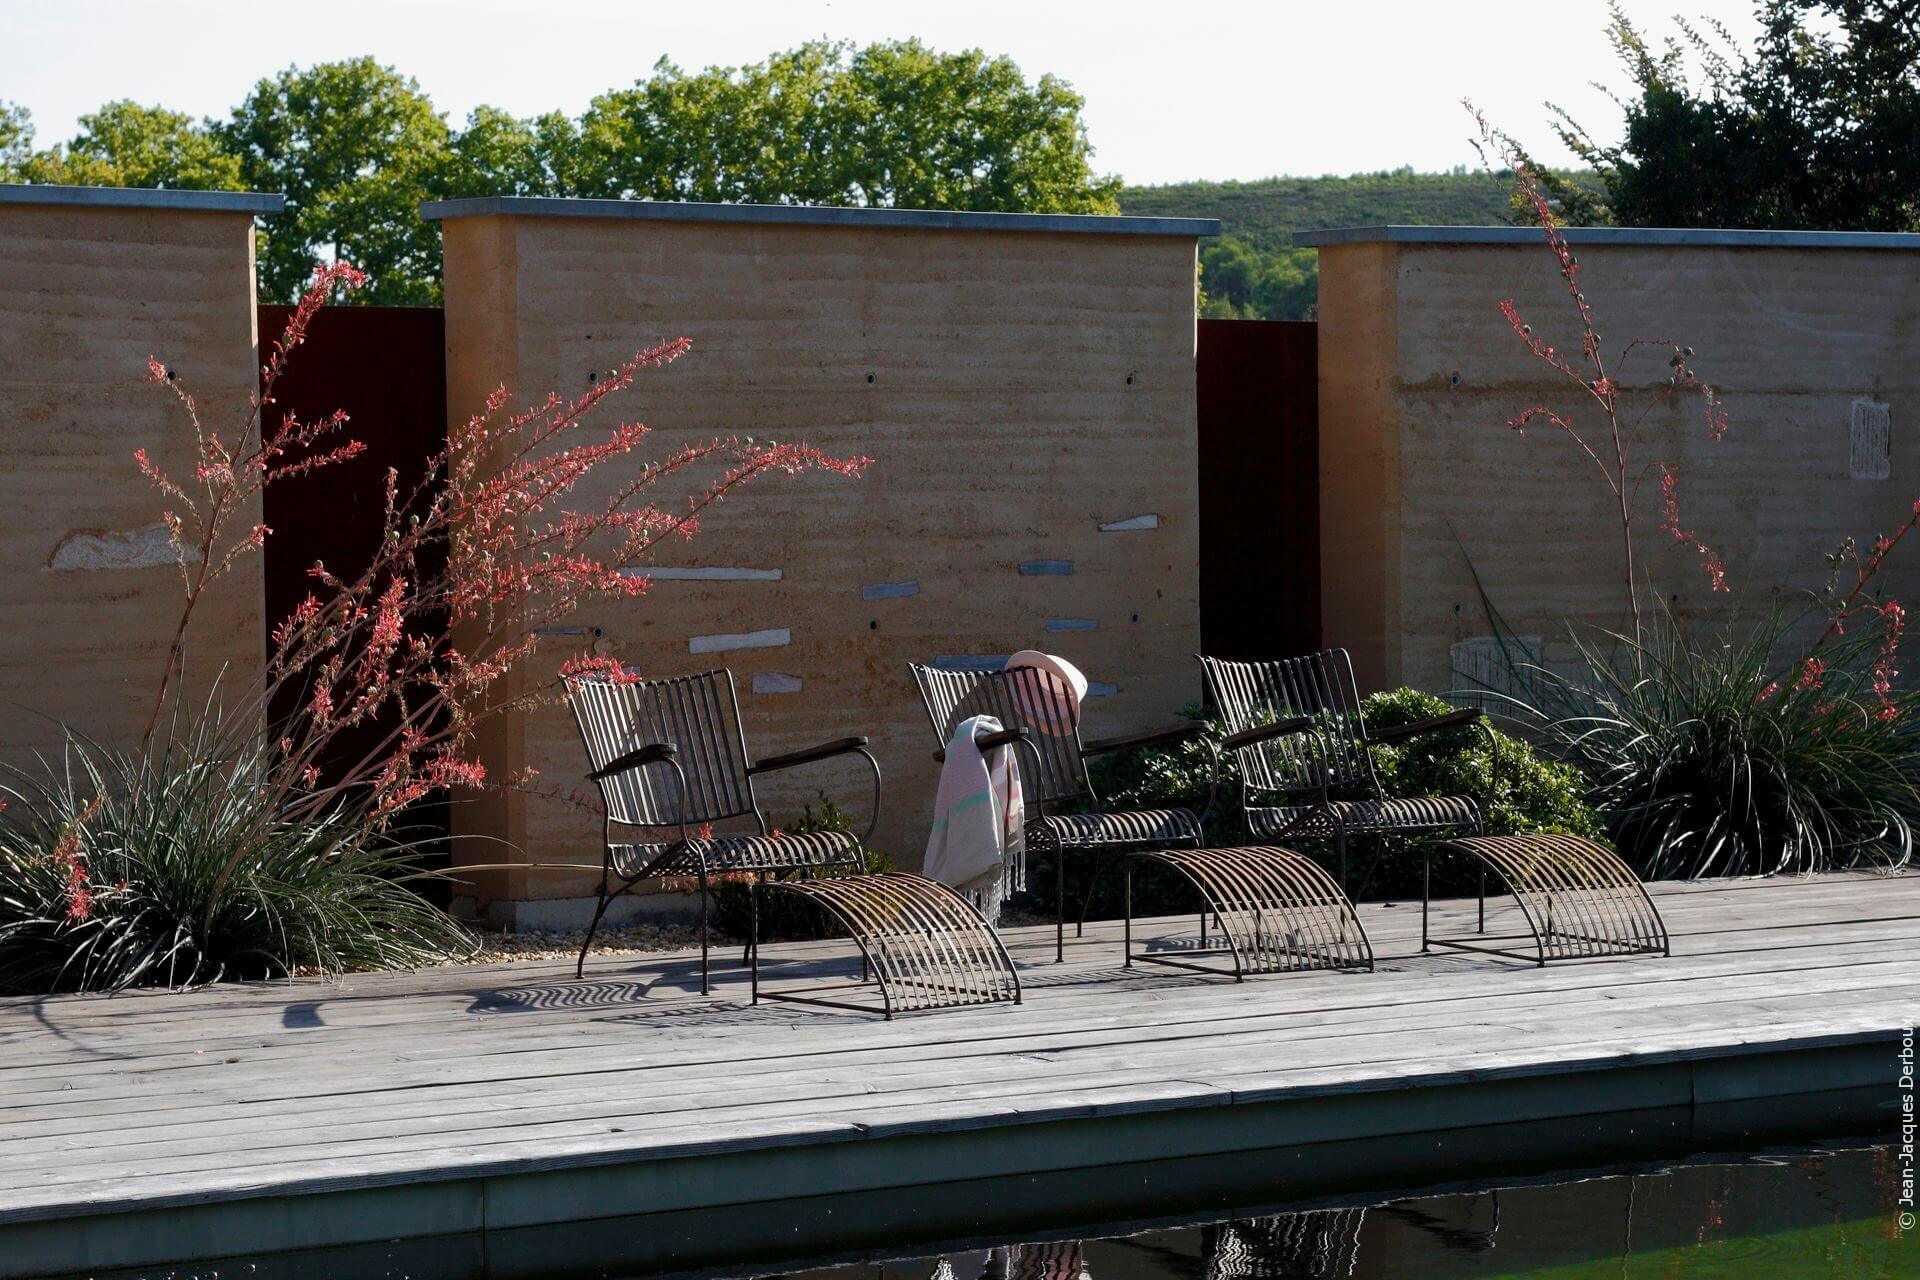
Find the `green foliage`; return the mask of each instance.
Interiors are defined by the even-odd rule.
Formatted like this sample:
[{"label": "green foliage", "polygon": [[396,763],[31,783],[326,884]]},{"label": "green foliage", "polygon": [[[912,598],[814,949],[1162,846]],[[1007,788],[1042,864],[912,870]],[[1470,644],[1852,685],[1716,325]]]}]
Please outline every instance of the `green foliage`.
[{"label": "green foliage", "polygon": [[[759,930],[762,942],[803,941],[840,936],[839,928],[816,905],[787,894],[771,892],[761,894]],[[712,884],[712,927],[719,933],[743,941],[751,936],[753,879],[728,877]],[[784,829],[796,834],[855,830],[850,819],[830,798],[820,795],[818,811],[809,803],[798,821]],[[891,872],[894,863],[884,854],[868,848],[863,869],[868,873]],[[836,869],[821,873],[830,876],[853,874],[849,869]]]},{"label": "green foliage", "polygon": [[1889,0],[1759,0],[1754,7],[1762,31],[1752,50],[1741,49],[1723,27],[1710,22],[1705,32],[1679,20],[1678,33],[1656,47],[1611,3],[1607,35],[1632,86],[1622,96],[1623,138],[1605,146],[1556,108],[1559,136],[1603,179],[1613,219],[1624,225],[1913,231],[1920,220],[1920,33],[1911,4]]},{"label": "green foliage", "polygon": [[372,277],[353,300],[370,304],[434,304],[440,299],[439,227],[418,218],[418,205],[430,199],[497,194],[906,207],[959,210],[1114,213],[1120,180],[1094,174],[1078,93],[1050,74],[1029,82],[1013,61],[974,50],[945,54],[908,39],[868,45],[817,40],[746,66],[687,72],[665,59],[633,86],[599,95],[577,121],[557,111],[524,120],[488,105],[473,110],[461,130],[451,129],[413,79],[366,57],[288,69],[261,81],[225,121],[199,123],[164,109],[117,101],[82,119],[82,132],[70,144],[36,152],[28,113],[0,102],[0,181],[258,190],[286,194],[286,211],[266,220],[258,267],[262,299],[291,301],[317,260],[347,259]]},{"label": "green foliage", "polygon": [[1913,828],[1920,819],[1920,693],[1891,693],[1885,702],[1874,689],[1874,660],[1883,638],[1868,628],[1816,651],[1820,667],[1810,668],[1791,621],[1778,613],[1743,631],[1732,624],[1719,639],[1697,643],[1663,610],[1638,638],[1614,636],[1580,642],[1581,668],[1574,676],[1543,675],[1536,703],[1558,749],[1590,777],[1594,797],[1623,856],[1645,877],[1662,879],[1898,864],[1911,857]]},{"label": "green foliage", "polygon": [[[1587,782],[1577,767],[1541,756],[1533,746],[1496,729],[1490,750],[1487,731],[1477,726],[1464,726],[1423,736],[1401,745],[1379,745],[1372,748],[1375,769],[1385,793],[1393,797],[1469,795],[1482,799],[1488,834],[1547,833],[1597,837],[1604,833],[1600,815],[1587,799]],[[1362,701],[1362,716],[1371,732],[1438,717],[1457,709],[1436,696],[1409,688],[1371,694]],[[1484,803],[1489,775],[1497,776],[1498,786],[1490,807]]]},{"label": "green foliage", "polygon": [[1028,83],[1014,62],[972,50],[947,55],[909,39],[856,48],[847,42],[814,41],[756,64],[688,73],[664,58],[646,80],[595,98],[580,122],[576,194],[606,197],[904,207],[993,211],[1112,212],[1119,180],[1094,176],[1077,93],[1052,75]]},{"label": "green foliage", "polygon": [[1480,173],[1419,174],[1405,169],[1346,177],[1272,178],[1247,182],[1195,182],[1123,189],[1119,196],[1121,211],[1134,215],[1216,217],[1223,223],[1222,237],[1202,244],[1202,314],[1210,318],[1303,319],[1312,317],[1318,289],[1317,251],[1292,247],[1293,231],[1345,225],[1498,225],[1510,219],[1504,187]]},{"label": "green foliage", "polygon": [[258,743],[220,751],[208,729],[199,728],[149,758],[127,755],[69,735],[62,758],[34,771],[9,770],[0,820],[0,992],[107,991],[160,983],[177,986],[314,971],[329,972],[415,966],[471,950],[461,927],[406,886],[418,875],[414,847],[335,812],[296,820],[275,809],[267,779],[273,760]]},{"label": "green foliage", "polygon": [[1200,252],[1203,298],[1200,314],[1206,318],[1235,319],[1303,318],[1312,315],[1317,303],[1317,251],[1310,249],[1286,249],[1265,255],[1238,238],[1226,237],[1203,245]]},{"label": "green foliage", "polygon": [[[1586,779],[1572,766],[1542,757],[1530,744],[1496,730],[1492,736],[1498,755],[1497,789],[1486,819],[1489,832],[1499,834],[1526,831],[1598,836],[1604,828],[1598,813],[1586,800]],[[1397,745],[1371,748],[1383,794],[1396,798],[1467,794],[1485,803],[1493,759],[1485,729],[1467,725]],[[1089,771],[1106,807],[1112,810],[1204,806],[1212,776],[1212,756],[1205,743],[1193,742],[1097,758]],[[1350,869],[1356,873],[1356,890],[1401,895],[1419,892],[1419,861],[1391,856],[1410,847],[1408,839],[1367,839],[1350,841]],[[1437,717],[1455,709],[1437,697],[1412,688],[1370,694],[1362,703],[1362,718],[1371,731]],[[1211,847],[1246,844],[1250,837],[1242,819],[1240,780],[1233,755],[1222,754],[1218,796],[1204,833]],[[1143,867],[1135,873],[1134,898],[1136,915],[1176,914],[1196,907],[1192,888],[1162,869]],[[1024,909],[1050,915],[1055,882],[1051,858],[1038,855],[1029,861],[1029,892],[1019,905]],[[1069,910],[1078,912],[1098,860],[1074,853],[1066,863]],[[1095,885],[1090,919],[1115,918],[1122,910],[1120,877],[1110,874]],[[1436,864],[1436,892],[1471,891],[1470,881],[1446,878],[1451,869]],[[1295,841],[1296,847],[1332,866],[1330,841]],[[1202,707],[1189,705],[1182,713],[1190,719],[1207,719],[1216,741],[1224,729]]]},{"label": "green foliage", "polygon": [[238,159],[242,184],[252,190],[285,193],[286,209],[264,223],[266,234],[259,264],[262,298],[290,301],[311,276],[315,260],[348,260],[372,277],[356,300],[375,305],[428,305],[439,301],[439,240],[437,227],[417,216],[419,203],[437,194],[449,166],[451,132],[414,81],[366,56],[302,69],[290,68],[261,81],[216,132],[223,146]]},{"label": "green foliage", "polygon": [[31,114],[27,109],[5,101],[0,101],[0,181],[21,181],[22,168],[33,154],[32,145],[35,135]]}]

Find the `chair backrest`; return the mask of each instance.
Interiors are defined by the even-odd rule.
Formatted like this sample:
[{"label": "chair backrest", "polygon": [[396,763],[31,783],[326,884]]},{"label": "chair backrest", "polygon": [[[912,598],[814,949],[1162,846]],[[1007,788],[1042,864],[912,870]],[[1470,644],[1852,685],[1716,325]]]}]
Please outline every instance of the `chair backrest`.
[{"label": "chair backrest", "polygon": [[602,768],[622,754],[657,742],[672,745],[686,782],[686,794],[678,797],[679,781],[670,765],[656,765],[625,771],[598,782],[609,817],[622,825],[671,826],[679,822],[707,823],[757,812],[734,684],[730,671],[718,670],[690,676],[654,680],[624,681],[587,677],[568,680],[569,699],[593,770]]},{"label": "chair backrest", "polygon": [[1237,754],[1248,787],[1259,791],[1302,792],[1319,790],[1323,780],[1330,787],[1360,786],[1378,788],[1369,754],[1364,743],[1360,701],[1349,655],[1340,648],[1292,658],[1253,663],[1200,657],[1211,699],[1229,734],[1298,715],[1318,719],[1320,729],[1312,735],[1290,735],[1241,749]]},{"label": "chair backrest", "polygon": [[1028,799],[1044,804],[1093,794],[1083,758],[1079,729],[1079,707],[1051,675],[1029,667],[1006,670],[965,670],[909,664],[938,744],[944,749],[959,722],[980,714],[994,717],[1007,729],[1031,729],[1032,751],[1017,747],[1022,789]]}]

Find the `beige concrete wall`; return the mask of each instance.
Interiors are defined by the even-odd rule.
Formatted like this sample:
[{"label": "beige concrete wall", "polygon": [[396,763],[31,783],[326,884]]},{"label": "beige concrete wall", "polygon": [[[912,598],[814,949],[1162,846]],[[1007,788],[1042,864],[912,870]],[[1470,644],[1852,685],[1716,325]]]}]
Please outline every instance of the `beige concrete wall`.
[{"label": "beige concrete wall", "polygon": [[[697,540],[661,554],[660,565],[779,570],[779,580],[659,581],[640,603],[589,607],[579,620],[605,628],[600,651],[661,676],[731,666],[755,753],[770,754],[851,732],[871,734],[887,776],[886,816],[876,844],[909,868],[920,860],[934,781],[933,740],[906,670],[909,660],[1040,647],[1064,654],[1118,693],[1089,700],[1087,731],[1095,734],[1165,722],[1198,695],[1197,507],[1192,237],[722,223],[516,216],[449,218],[445,262],[451,415],[469,414],[487,388],[504,381],[523,399],[556,387],[571,394],[637,348],[685,334],[694,352],[668,370],[644,375],[616,412],[654,426],[653,450],[717,434],[774,436],[877,459],[866,479],[768,477],[713,511]],[[574,810],[516,796],[497,809],[463,811],[460,830],[504,835],[527,860],[598,863],[598,822]],[[570,720],[557,708],[488,742],[494,765],[531,764],[547,782],[578,786],[584,757]],[[767,784],[768,817],[788,823],[819,788],[864,801],[860,771],[835,763]],[[483,882],[479,896],[574,897],[591,891],[593,873],[531,872]],[[789,645],[695,655],[690,637],[789,629]],[[1021,562],[1071,560],[1071,576],[1021,576]],[[866,600],[862,588],[912,582],[915,594]],[[1158,528],[1102,533],[1100,524],[1156,516]],[[1047,631],[1048,620],[1091,620],[1098,629]],[[493,861],[498,850],[473,845],[462,856]]]},{"label": "beige concrete wall", "polygon": [[[172,396],[145,375],[150,353],[174,369],[196,395],[207,426],[232,433],[244,420],[256,374],[252,215],[247,213],[65,205],[0,202],[0,509],[0,723],[0,759],[20,765],[61,740],[52,716],[98,738],[130,745],[138,740],[162,668],[181,596],[180,576],[157,520],[168,503],[138,475],[131,454],[141,447],[177,477],[193,475],[193,435]],[[187,641],[191,688],[202,688],[224,664],[237,682],[257,673],[263,648],[259,558],[244,560],[209,599]],[[241,512],[237,527],[250,529],[258,512]]]},{"label": "beige concrete wall", "polygon": [[[1563,618],[1616,627],[1625,617],[1617,518],[1600,477],[1569,440],[1543,422],[1519,438],[1504,423],[1524,407],[1542,403],[1604,433],[1597,407],[1525,350],[1496,309],[1509,296],[1549,343],[1578,352],[1579,330],[1549,252],[1531,239],[1519,244],[1352,243],[1321,249],[1321,433],[1327,639],[1352,649],[1364,684],[1448,688],[1453,669],[1450,646],[1489,632],[1468,560],[1511,625],[1546,638],[1549,662],[1568,657]],[[1753,614],[1769,608],[1771,592],[1819,586],[1827,553],[1849,534],[1864,542],[1904,521],[1920,488],[1920,434],[1904,428],[1920,396],[1920,249],[1576,244],[1605,349],[1635,337],[1672,337],[1695,347],[1698,376],[1719,386],[1732,427],[1720,444],[1709,442],[1696,396],[1653,413],[1639,458],[1680,463],[1684,523],[1724,553],[1734,590]],[[1660,531],[1657,470],[1640,493],[1636,519],[1644,566],[1685,618],[1722,617],[1693,556]],[[1849,478],[1851,404],[1862,396],[1890,406],[1893,442],[1889,480]],[[1626,364],[1627,401],[1641,405],[1667,372],[1664,354],[1649,353]]]}]

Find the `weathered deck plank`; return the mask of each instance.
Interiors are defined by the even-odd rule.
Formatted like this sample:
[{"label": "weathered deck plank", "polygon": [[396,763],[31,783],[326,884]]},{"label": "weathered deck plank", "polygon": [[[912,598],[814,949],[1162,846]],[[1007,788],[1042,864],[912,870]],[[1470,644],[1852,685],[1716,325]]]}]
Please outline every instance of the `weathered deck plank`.
[{"label": "weathered deck plank", "polygon": [[[1016,1172],[1022,1160],[1103,1159],[1101,1142],[1199,1153],[1259,1139],[1301,1141],[1418,1131],[1443,1112],[1491,1122],[1859,1085],[1867,1053],[1920,1016],[1920,875],[1659,886],[1676,954],[1538,968],[1483,957],[1418,955],[1418,906],[1364,908],[1381,971],[1266,976],[1245,984],[1120,968],[1117,929],[1094,925],[1063,966],[1048,965],[1049,929],[1012,938],[1027,979],[1027,1003],[879,1022],[843,1014],[743,1006],[744,980],[729,972],[711,1000],[691,992],[688,956],[598,959],[582,984],[558,961],[116,997],[0,1002],[0,1239],[54,1258],[83,1218],[91,1241],[67,1258],[76,1266],[139,1260],[138,1249],[201,1248],[139,1235],[154,1210],[192,1211],[207,1240],[293,1246],[613,1211],[580,1188],[615,1186],[689,1205],[766,1194],[825,1152],[838,1179],[930,1180],[981,1152]],[[845,971],[844,947],[813,943],[768,951],[787,973]],[[408,1186],[416,1226],[345,1204],[340,1192]],[[221,1231],[262,1201],[276,1208],[244,1232]],[[1027,1140],[1040,1131],[1084,1135],[1047,1152]],[[1458,928],[1472,904],[1446,904],[1435,927]],[[1190,920],[1153,922],[1145,936],[1191,930]],[[898,1148],[884,1166],[846,1155]],[[740,1171],[759,1153],[759,1191]]]}]

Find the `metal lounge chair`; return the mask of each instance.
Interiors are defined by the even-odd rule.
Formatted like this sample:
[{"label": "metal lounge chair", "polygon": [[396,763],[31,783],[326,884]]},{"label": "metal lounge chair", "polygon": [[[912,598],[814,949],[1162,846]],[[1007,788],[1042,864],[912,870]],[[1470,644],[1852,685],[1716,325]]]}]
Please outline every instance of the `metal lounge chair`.
[{"label": "metal lounge chair", "polygon": [[[980,739],[982,748],[1010,745],[1019,753],[1023,799],[1028,813],[1024,829],[1028,852],[1054,854],[1056,901],[1056,960],[1064,959],[1065,855],[1084,852],[1100,855],[1076,929],[1081,932],[1094,885],[1111,864],[1130,851],[1201,847],[1204,823],[1214,801],[1211,792],[1203,809],[1176,808],[1111,812],[1103,809],[1087,768],[1088,757],[1196,739],[1212,746],[1204,724],[1190,723],[1160,730],[1083,743],[1078,705],[1063,708],[1059,689],[1044,672],[1028,668],[985,670],[909,664],[939,747],[935,758],[941,758],[955,726],[974,715],[991,715],[1003,725],[1003,732]],[[1085,808],[1078,812],[1058,812],[1060,806],[1076,802]]]},{"label": "metal lounge chair", "polygon": [[[696,877],[700,888],[701,991],[711,992],[707,888],[716,874],[757,876],[749,959],[754,967],[754,998],[801,999],[761,988],[758,970],[759,889],[769,887],[803,895],[850,930],[861,948],[864,977],[877,976],[888,1017],[898,1007],[920,1008],[1019,998],[1018,976],[997,937],[961,895],[915,875],[865,873],[864,844],[879,816],[882,774],[863,737],[849,737],[754,762],[748,754],[732,674],[719,670],[678,678],[633,680],[586,677],[568,681],[569,699],[605,809],[602,873],[593,917],[575,971],[580,977],[596,929],[614,899],[657,877]],[[845,831],[782,832],[770,829],[755,795],[754,779],[760,775],[846,755],[865,758],[873,777],[872,820],[864,836]],[[712,824],[750,818],[758,830],[716,835]],[[653,834],[653,838],[617,839],[615,827]],[[831,879],[817,877],[827,869],[856,873]]]},{"label": "metal lounge chair", "polygon": [[1339,887],[1348,892],[1347,843],[1349,836],[1365,834],[1416,835],[1442,831],[1476,835],[1483,833],[1482,805],[1477,797],[1449,796],[1392,799],[1382,794],[1369,747],[1378,744],[1399,744],[1439,731],[1476,723],[1492,737],[1482,712],[1469,708],[1405,726],[1370,732],[1364,723],[1349,654],[1337,648],[1295,658],[1247,663],[1200,656],[1210,698],[1227,730],[1220,746],[1233,752],[1240,769],[1245,816],[1249,829],[1262,840],[1333,839],[1337,849]]},{"label": "metal lounge chair", "polygon": [[[1293,659],[1247,663],[1201,657],[1210,696],[1229,730],[1221,745],[1234,753],[1241,770],[1246,821],[1255,834],[1275,840],[1333,838],[1339,851],[1339,884],[1346,885],[1346,839],[1355,834],[1444,835],[1423,846],[1422,953],[1440,947],[1535,961],[1669,953],[1668,936],[1655,904],[1635,875],[1613,851],[1585,838],[1533,833],[1486,836],[1481,798],[1464,796],[1389,798],[1382,795],[1369,747],[1402,743],[1442,730],[1476,724],[1485,734],[1497,769],[1491,726],[1479,709],[1465,709],[1404,726],[1370,731],[1365,725],[1347,652],[1335,649]],[[1438,938],[1429,931],[1432,856],[1437,852],[1473,857],[1478,875],[1477,927],[1473,938]],[[1489,871],[1514,899],[1534,945],[1531,955],[1487,936],[1486,897]],[[1488,777],[1488,804],[1498,778]]]}]

